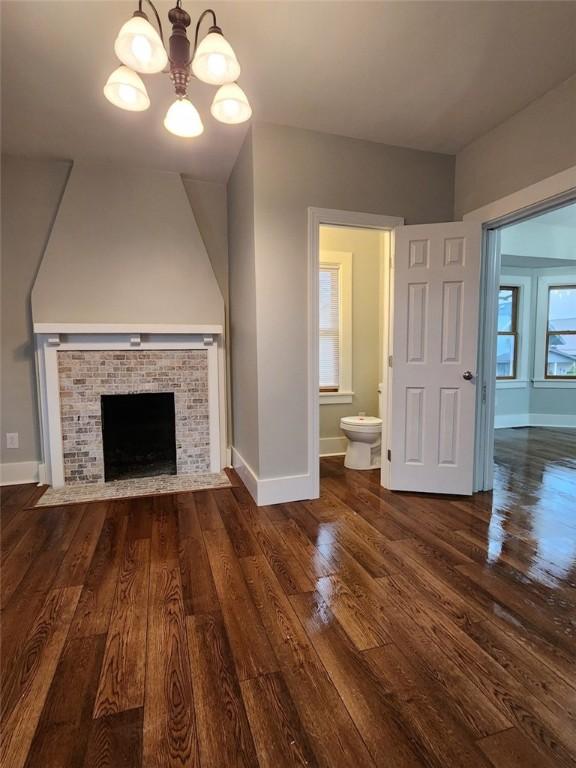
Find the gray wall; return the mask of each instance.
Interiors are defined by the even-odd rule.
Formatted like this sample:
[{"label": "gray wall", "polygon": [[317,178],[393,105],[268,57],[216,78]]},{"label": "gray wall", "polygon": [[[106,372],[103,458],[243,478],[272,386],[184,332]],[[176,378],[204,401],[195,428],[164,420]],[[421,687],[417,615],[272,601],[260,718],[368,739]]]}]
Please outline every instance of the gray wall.
[{"label": "gray wall", "polygon": [[[2,224],[2,273],[1,288],[2,310],[2,368],[1,411],[2,415],[0,459],[2,463],[33,461],[40,458],[38,418],[30,298],[32,288],[72,163],[63,161],[35,160],[2,156],[2,189],[1,202]],[[5,432],[18,432],[20,436],[20,449],[7,450]]]},{"label": "gray wall", "polygon": [[[250,463],[262,478],[307,474],[307,208],[312,206],[404,216],[408,224],[451,220],[453,207],[454,157],[411,150],[294,128],[257,123],[252,126],[254,205],[254,257],[256,297],[251,296],[253,275],[243,278],[251,284],[245,288],[241,319],[250,341],[250,357],[245,366],[257,364],[258,394],[258,415],[253,414],[254,378],[248,388],[246,380],[238,377],[235,325],[240,322],[234,302],[233,272],[243,267],[235,264],[237,244],[231,251],[231,302],[235,428],[234,443],[242,453],[250,440]],[[241,197],[250,195],[249,159],[246,150],[239,160],[229,186],[229,199],[239,206]],[[245,232],[244,268],[253,272],[250,232]],[[250,412],[244,425],[250,436],[238,429],[238,410]],[[232,219],[230,213],[230,243],[236,243]]]},{"label": "gray wall", "polygon": [[[2,155],[2,398],[1,407],[2,415],[0,459],[2,463],[40,460],[40,453],[30,300],[31,291],[65,187],[72,163],[66,161],[29,159]],[[191,204],[201,194],[204,203],[194,210],[198,226],[210,257],[214,256],[213,268],[221,288],[228,282],[224,268],[227,246],[217,233],[226,233],[226,185],[211,185],[208,190],[204,183],[186,179],[185,183]],[[5,447],[5,432],[19,432],[21,449],[8,451]]]},{"label": "gray wall", "polygon": [[217,183],[197,180],[184,176],[182,181],[211,262],[214,273],[227,308],[229,301],[228,251],[227,202],[226,184]]},{"label": "gray wall", "polygon": [[576,165],[576,74],[574,76],[460,151],[456,156],[455,214],[457,219],[468,212],[528,186],[554,174]]},{"label": "gray wall", "polygon": [[257,329],[256,324],[257,302],[254,227],[254,193],[252,135],[249,131],[243,145],[228,183],[228,210],[230,273],[230,334],[233,430],[233,446],[257,475],[259,471],[259,441]]}]

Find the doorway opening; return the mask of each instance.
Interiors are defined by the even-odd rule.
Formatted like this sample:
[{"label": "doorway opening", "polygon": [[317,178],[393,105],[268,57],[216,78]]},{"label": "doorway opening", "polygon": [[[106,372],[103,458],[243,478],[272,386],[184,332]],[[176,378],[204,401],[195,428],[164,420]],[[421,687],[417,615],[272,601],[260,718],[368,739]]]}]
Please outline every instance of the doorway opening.
[{"label": "doorway opening", "polygon": [[388,443],[388,356],[390,308],[391,303],[390,272],[391,231],[404,222],[400,218],[333,210],[309,209],[310,315],[310,371],[311,391],[309,396],[311,432],[309,453],[314,497],[319,495],[319,468],[321,456],[345,456],[350,446],[349,459],[356,468],[380,468],[382,485],[387,485],[388,462],[380,458]]},{"label": "doorway opening", "polygon": [[477,442],[477,469],[483,473],[477,486],[478,490],[503,489],[510,473],[526,472],[526,484],[530,483],[530,466],[542,476],[551,460],[556,472],[560,468],[576,469],[573,454],[576,437],[576,199],[568,197],[522,217],[513,218],[488,229],[484,285],[486,316],[485,336],[481,349],[484,359],[485,428],[480,425],[479,436],[484,442]]}]

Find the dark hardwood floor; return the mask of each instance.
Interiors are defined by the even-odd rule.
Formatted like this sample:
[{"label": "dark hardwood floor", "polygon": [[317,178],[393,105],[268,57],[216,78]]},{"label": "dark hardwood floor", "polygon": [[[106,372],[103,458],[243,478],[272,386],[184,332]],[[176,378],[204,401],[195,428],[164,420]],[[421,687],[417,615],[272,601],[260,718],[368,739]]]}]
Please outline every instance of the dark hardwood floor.
[{"label": "dark hardwood floor", "polygon": [[576,431],[527,429],[496,432],[496,491],[471,498],[443,498],[385,492],[379,486],[377,473],[344,470],[340,459],[322,461],[322,498],[314,501],[257,509],[240,483],[232,489],[47,509],[29,509],[39,490],[29,485],[2,489],[2,675],[0,764],[9,768],[134,768],[332,766],[549,768],[576,765]]}]

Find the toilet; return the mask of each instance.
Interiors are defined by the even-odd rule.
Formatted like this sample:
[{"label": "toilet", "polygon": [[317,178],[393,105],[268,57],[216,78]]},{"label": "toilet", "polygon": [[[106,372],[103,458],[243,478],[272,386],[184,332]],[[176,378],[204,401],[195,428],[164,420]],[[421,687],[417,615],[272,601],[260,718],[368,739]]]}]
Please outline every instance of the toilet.
[{"label": "toilet", "polygon": [[[375,469],[381,467],[381,450],[382,418],[371,416],[360,415],[341,417],[340,426],[348,441],[344,464],[346,468],[361,470]],[[379,401],[381,394],[381,386],[379,386]]]}]

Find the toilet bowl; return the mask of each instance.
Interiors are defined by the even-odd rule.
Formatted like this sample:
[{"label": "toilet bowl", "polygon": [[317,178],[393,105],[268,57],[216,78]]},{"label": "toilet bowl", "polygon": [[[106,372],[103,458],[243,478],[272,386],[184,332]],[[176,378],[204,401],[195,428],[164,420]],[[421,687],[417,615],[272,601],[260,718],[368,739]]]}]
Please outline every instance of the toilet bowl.
[{"label": "toilet bowl", "polygon": [[381,445],[382,421],[379,417],[365,416],[351,416],[341,418],[340,427],[347,438],[348,442],[344,465],[348,468],[362,470],[372,469],[380,467],[381,461]]}]

